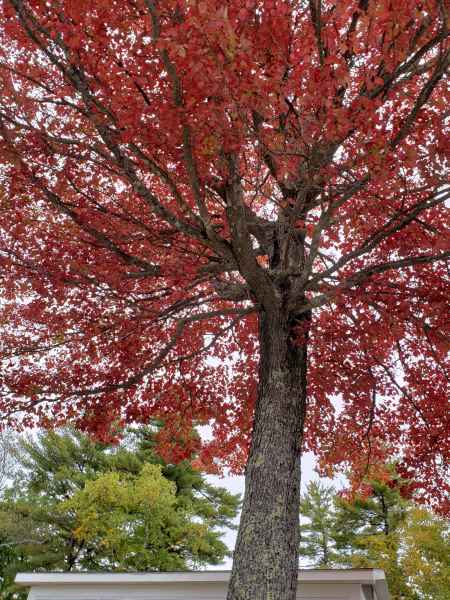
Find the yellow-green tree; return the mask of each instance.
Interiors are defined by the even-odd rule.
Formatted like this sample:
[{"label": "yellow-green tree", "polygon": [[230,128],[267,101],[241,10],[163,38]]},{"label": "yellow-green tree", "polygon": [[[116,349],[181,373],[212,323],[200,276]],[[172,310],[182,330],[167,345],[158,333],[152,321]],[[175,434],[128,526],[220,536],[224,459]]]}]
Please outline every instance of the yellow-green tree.
[{"label": "yellow-green tree", "polygon": [[[450,542],[448,521],[403,498],[401,492],[405,483],[393,471],[388,481],[372,480],[367,482],[367,494],[354,497],[350,500],[336,494],[330,498],[334,488],[314,484],[309,486],[306,494],[302,497],[301,514],[307,521],[303,528],[303,536],[300,554],[316,567],[330,567],[379,568],[385,571],[392,600],[450,600]],[[324,558],[324,539],[326,543],[326,562]]]},{"label": "yellow-green tree", "polygon": [[106,473],[89,482],[69,499],[61,503],[59,508],[62,513],[69,511],[74,515],[75,523],[74,534],[79,544],[94,545],[97,549],[97,557],[107,562],[110,569],[161,570],[177,570],[185,568],[188,555],[196,555],[212,551],[208,528],[205,524],[193,521],[194,515],[177,507],[176,486],[162,475],[161,466],[145,464],[138,475],[118,472]]},{"label": "yellow-green tree", "polygon": [[404,519],[389,533],[360,534],[352,543],[353,547],[347,563],[356,568],[382,568],[386,573],[392,600],[450,600],[450,551],[449,522],[418,506],[410,504],[404,514]]},{"label": "yellow-green tree", "polygon": [[404,548],[401,560],[402,569],[412,588],[418,592],[419,597],[428,600],[449,600],[450,596],[450,531],[448,521],[438,517],[420,507],[412,507],[402,528],[402,540]]}]

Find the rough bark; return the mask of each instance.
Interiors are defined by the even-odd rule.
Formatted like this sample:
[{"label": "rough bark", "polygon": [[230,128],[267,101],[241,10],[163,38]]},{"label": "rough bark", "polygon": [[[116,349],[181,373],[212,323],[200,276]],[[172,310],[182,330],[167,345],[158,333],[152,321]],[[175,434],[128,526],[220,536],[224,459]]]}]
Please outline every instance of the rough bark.
[{"label": "rough bark", "polygon": [[299,537],[299,507],[301,442],[306,403],[306,345],[293,344],[293,329],[298,323],[298,319],[284,311],[278,310],[269,314],[263,311],[260,315],[260,347],[259,388],[254,420],[252,443],[246,470],[246,484],[244,501],[227,600],[294,600],[296,595]]}]

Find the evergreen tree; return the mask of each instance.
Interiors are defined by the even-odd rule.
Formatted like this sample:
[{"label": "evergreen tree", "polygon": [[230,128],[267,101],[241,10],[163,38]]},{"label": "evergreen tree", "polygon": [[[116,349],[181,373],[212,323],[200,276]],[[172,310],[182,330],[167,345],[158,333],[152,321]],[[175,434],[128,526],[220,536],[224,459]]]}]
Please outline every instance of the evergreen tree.
[{"label": "evergreen tree", "polygon": [[309,566],[324,568],[331,568],[336,565],[337,558],[335,550],[335,542],[336,534],[335,525],[336,517],[334,505],[335,493],[334,487],[325,485],[314,481],[308,484],[307,491],[301,498],[300,507],[301,523],[300,528],[301,532],[300,555],[301,560],[307,560]]},{"label": "evergreen tree", "polygon": [[15,461],[17,437],[13,431],[9,429],[0,429],[0,494],[7,485],[9,477],[15,466]]},{"label": "evergreen tree", "polygon": [[408,584],[403,572],[401,562],[402,537],[409,504],[402,498],[400,491],[403,482],[393,473],[389,481],[371,480],[368,484],[368,495],[359,495],[350,500],[338,495],[335,499],[336,513],[335,527],[336,533],[336,547],[342,565],[357,568],[380,568],[385,571],[391,594],[392,600],[412,600],[417,597]]},{"label": "evergreen tree", "polygon": [[19,571],[25,571],[29,570],[27,561],[24,555],[19,552],[12,541],[2,534],[0,534],[0,600],[27,600],[28,593],[20,589],[15,588],[14,583],[15,574]]},{"label": "evergreen tree", "polygon": [[396,530],[405,518],[407,503],[401,496],[401,487],[404,482],[393,473],[388,481],[371,480],[367,483],[368,493],[358,495],[350,500],[341,495],[334,496],[338,510],[337,515],[337,524],[341,533],[339,537],[339,548],[344,549],[349,544],[353,549],[358,546],[358,539],[366,536],[383,534],[387,536]]},{"label": "evergreen tree", "polygon": [[381,568],[385,571],[392,600],[449,600],[450,580],[450,538],[448,521],[435,515],[401,496],[406,482],[391,471],[387,480],[371,480],[366,483],[366,494],[350,498],[336,493],[333,488],[312,482],[301,500],[300,511],[303,522],[300,556],[312,566],[323,567]]},{"label": "evergreen tree", "polygon": [[1,565],[10,573],[6,579],[10,582],[18,568],[29,570],[154,570],[185,569],[202,565],[220,563],[227,554],[227,549],[221,538],[223,527],[232,527],[239,505],[238,497],[208,484],[201,473],[193,469],[187,461],[177,464],[167,464],[154,452],[155,427],[128,433],[117,447],[93,441],[83,434],[73,430],[40,433],[35,440],[22,440],[17,468],[12,485],[5,491],[0,507],[0,533],[12,558]]}]

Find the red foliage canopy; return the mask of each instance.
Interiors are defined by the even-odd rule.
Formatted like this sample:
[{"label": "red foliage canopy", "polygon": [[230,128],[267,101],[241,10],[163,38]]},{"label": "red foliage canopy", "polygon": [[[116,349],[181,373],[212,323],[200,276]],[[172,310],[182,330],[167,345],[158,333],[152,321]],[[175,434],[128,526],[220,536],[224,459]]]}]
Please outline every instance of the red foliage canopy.
[{"label": "red foliage canopy", "polygon": [[[197,442],[188,438],[192,424],[211,424],[215,436],[196,450],[205,466],[218,458],[237,470],[245,459],[257,385],[258,313],[269,301],[272,282],[295,281],[302,310],[312,310],[309,338],[307,448],[315,450],[324,469],[351,465],[360,476],[370,464],[396,456],[402,476],[415,476],[425,497],[445,498],[443,469],[450,446],[445,364],[449,335],[446,311],[448,238],[448,93],[444,76],[449,63],[449,14],[444,0],[349,0],[316,2],[271,0],[57,0],[0,0],[0,259],[3,293],[1,308],[2,351],[1,412],[11,422],[52,426],[69,420],[100,435],[108,435],[116,423],[164,418],[171,424],[162,445],[184,439],[177,452],[190,453]],[[294,268],[283,253],[294,238],[303,244],[302,260]],[[242,201],[234,206],[227,201],[229,189],[240,185]],[[298,344],[305,343],[305,331],[298,326]],[[282,255],[274,268],[274,253]]]}]

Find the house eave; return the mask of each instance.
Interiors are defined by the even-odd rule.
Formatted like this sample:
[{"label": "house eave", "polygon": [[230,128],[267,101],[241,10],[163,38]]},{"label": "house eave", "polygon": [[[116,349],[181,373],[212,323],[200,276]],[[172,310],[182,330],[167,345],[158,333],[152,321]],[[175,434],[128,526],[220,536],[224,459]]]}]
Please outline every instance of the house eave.
[{"label": "house eave", "polygon": [[[35,573],[18,573],[15,580],[18,585],[27,587],[71,584],[84,585],[119,584],[133,585],[175,583],[209,583],[228,582],[230,575],[230,571],[197,571],[195,572],[171,572],[131,573],[63,573],[59,572]],[[352,583],[373,585],[380,600],[385,600],[389,597],[382,592],[386,584],[383,571],[376,569],[349,569],[343,570],[323,569],[315,570],[299,570],[299,582],[310,583]]]}]

